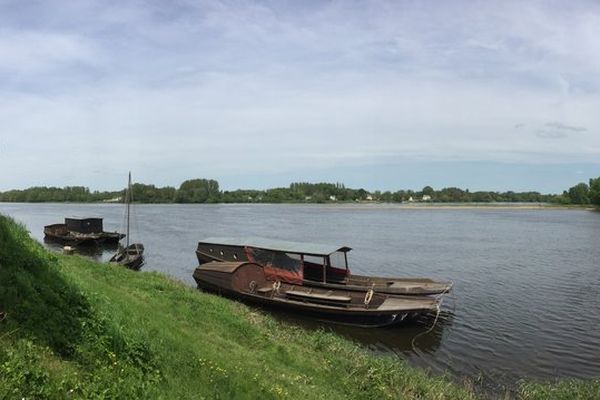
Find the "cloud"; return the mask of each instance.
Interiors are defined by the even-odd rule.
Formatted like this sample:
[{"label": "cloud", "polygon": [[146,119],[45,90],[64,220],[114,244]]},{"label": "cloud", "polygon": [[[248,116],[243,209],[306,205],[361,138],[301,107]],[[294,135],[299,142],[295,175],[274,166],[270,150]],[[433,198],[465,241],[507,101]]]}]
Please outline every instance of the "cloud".
[{"label": "cloud", "polygon": [[543,125],[543,128],[538,129],[535,134],[538,138],[547,139],[561,139],[569,137],[569,135],[575,133],[579,133],[587,131],[586,127],[574,126],[568,125],[557,121],[552,122],[548,122]]},{"label": "cloud", "polygon": [[568,134],[564,132],[554,130],[539,130],[535,133],[538,138],[547,139],[558,139],[567,138]]},{"label": "cloud", "polygon": [[575,132],[583,132],[587,130],[585,127],[573,126],[567,125],[563,123],[559,122],[549,122],[545,124],[545,126],[560,130],[565,130]]},{"label": "cloud", "polygon": [[600,6],[581,2],[568,7],[536,2],[473,3],[349,2],[175,2],[145,1],[89,2],[8,2],[0,18],[0,136],[3,150],[0,169],[27,163],[47,166],[43,169],[23,166],[11,182],[42,180],[73,173],[74,179],[98,179],[93,170],[121,171],[137,165],[149,175],[172,182],[186,176],[232,174],[241,169],[258,173],[293,171],[303,167],[326,168],[413,159],[543,163],[599,160],[600,153],[600,117],[597,112],[600,102],[600,41]]},{"label": "cloud", "polygon": [[0,70],[3,74],[16,73],[22,74],[37,73],[48,70],[63,70],[67,66],[75,64],[94,64],[96,56],[93,43],[76,35],[46,31],[27,31],[4,30],[0,32]]}]

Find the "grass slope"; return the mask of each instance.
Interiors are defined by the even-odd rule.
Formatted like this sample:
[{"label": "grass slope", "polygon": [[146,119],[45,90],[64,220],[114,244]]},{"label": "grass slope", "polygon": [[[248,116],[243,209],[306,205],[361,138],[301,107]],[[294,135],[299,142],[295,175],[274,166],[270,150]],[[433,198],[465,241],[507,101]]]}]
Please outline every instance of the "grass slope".
[{"label": "grass slope", "polygon": [[[71,398],[110,399],[150,398],[263,399],[278,398],[311,399],[467,399],[475,397],[472,392],[449,382],[445,378],[430,377],[396,359],[369,355],[359,347],[332,334],[321,332],[310,333],[278,322],[249,308],[216,296],[205,294],[156,273],[136,273],[117,266],[96,263],[79,257],[64,257],[51,254],[30,238],[24,228],[0,215],[0,399],[42,398],[57,399]],[[531,385],[523,387],[522,398],[573,398],[573,394],[581,394],[583,398],[597,398],[600,384],[567,383],[557,386]]]}]

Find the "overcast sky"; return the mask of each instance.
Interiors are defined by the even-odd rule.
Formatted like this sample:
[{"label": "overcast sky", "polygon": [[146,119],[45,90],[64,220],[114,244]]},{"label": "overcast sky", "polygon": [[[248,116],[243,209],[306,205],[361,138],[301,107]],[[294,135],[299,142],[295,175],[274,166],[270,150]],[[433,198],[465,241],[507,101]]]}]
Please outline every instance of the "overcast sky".
[{"label": "overcast sky", "polygon": [[600,174],[600,2],[587,1],[332,1],[88,1],[0,1],[0,190],[42,185],[82,185],[101,190],[122,188],[129,169],[137,182],[178,186],[184,179],[200,177],[218,179],[224,189],[273,187],[299,180],[344,182],[349,186],[388,190],[453,186],[490,190],[535,190],[555,193]]}]

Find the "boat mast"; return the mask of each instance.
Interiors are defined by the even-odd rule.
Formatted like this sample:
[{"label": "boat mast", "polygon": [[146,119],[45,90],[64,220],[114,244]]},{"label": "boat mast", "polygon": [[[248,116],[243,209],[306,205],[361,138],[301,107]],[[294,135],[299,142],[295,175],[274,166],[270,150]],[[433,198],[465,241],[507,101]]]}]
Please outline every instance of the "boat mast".
[{"label": "boat mast", "polygon": [[131,173],[129,170],[128,185],[128,186],[126,194],[126,212],[127,218],[126,239],[126,248],[130,247],[129,246],[130,223],[130,210],[131,182]]}]

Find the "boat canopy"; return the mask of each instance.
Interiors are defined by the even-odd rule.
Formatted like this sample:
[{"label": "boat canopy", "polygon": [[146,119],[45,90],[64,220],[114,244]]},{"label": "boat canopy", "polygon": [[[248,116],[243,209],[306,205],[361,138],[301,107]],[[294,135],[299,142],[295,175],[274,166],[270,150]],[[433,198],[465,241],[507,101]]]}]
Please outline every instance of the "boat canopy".
[{"label": "boat canopy", "polygon": [[65,222],[66,228],[70,231],[81,233],[99,233],[103,232],[103,218],[71,218],[65,218]]},{"label": "boat canopy", "polygon": [[207,243],[219,245],[247,247],[281,252],[295,254],[325,257],[337,252],[349,252],[352,248],[345,246],[340,246],[320,244],[286,241],[274,239],[250,237],[246,238],[242,237],[211,237],[200,241],[202,243]]},{"label": "boat canopy", "polygon": [[267,279],[275,281],[279,280],[294,284],[302,284],[303,280],[303,266],[301,258],[293,258],[298,256],[296,255],[291,256],[284,252],[261,249],[250,247],[245,247],[246,255],[248,259],[252,262],[262,265]]}]

